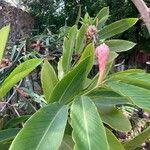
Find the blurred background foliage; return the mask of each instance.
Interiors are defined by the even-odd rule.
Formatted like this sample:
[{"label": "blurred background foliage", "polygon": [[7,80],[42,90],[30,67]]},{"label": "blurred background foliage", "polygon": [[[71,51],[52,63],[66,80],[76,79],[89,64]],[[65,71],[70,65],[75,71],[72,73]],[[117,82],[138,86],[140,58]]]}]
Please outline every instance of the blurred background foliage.
[{"label": "blurred background foliage", "polygon": [[[108,20],[106,24],[108,24],[114,21],[116,21],[120,19],[131,17],[136,17],[140,18],[140,16],[136,8],[133,4],[131,0],[93,0],[40,0],[13,0],[10,2],[12,2],[18,7],[22,8],[31,14],[35,19],[35,29],[33,33],[33,35],[45,34],[49,33],[56,34],[62,34],[65,30],[67,26],[71,26],[78,22],[80,17],[84,17],[84,13],[88,12],[91,17],[93,17],[98,13],[100,9],[106,6],[109,6],[111,15]],[[139,21],[134,27],[127,31],[119,35],[117,38],[121,38],[127,40],[127,39],[132,41],[138,43],[134,50],[129,52],[128,52],[122,55],[127,58],[131,53],[137,54],[138,51],[150,52],[150,46],[149,39],[150,41],[150,36],[142,20],[139,20]],[[146,4],[150,7],[150,0],[145,0]],[[142,56],[138,56],[143,58],[143,53]],[[144,64],[146,60],[145,59]]]}]

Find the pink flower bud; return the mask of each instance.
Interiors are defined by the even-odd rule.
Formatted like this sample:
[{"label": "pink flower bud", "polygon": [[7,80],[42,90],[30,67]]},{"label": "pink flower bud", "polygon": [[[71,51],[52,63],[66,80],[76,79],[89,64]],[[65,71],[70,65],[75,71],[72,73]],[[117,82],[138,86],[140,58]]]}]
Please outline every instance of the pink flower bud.
[{"label": "pink flower bud", "polygon": [[103,81],[105,74],[106,66],[108,59],[110,50],[108,46],[104,43],[102,44],[96,48],[96,55],[98,60],[99,68],[99,77],[97,85],[98,85]]},{"label": "pink flower bud", "polygon": [[95,36],[97,32],[97,28],[93,25],[90,25],[87,29],[86,35],[88,39],[94,38],[92,37]]}]

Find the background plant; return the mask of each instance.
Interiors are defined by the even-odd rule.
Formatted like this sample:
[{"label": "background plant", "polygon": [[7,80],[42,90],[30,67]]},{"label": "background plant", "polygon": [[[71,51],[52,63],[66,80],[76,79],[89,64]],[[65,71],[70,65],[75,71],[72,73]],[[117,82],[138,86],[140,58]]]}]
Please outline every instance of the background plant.
[{"label": "background plant", "polygon": [[[46,59],[44,62],[41,73],[41,80],[46,106],[37,111],[25,124],[18,134],[19,129],[17,128],[2,130],[0,135],[8,135],[1,140],[1,144],[8,148],[13,138],[17,134],[10,147],[11,150],[14,149],[16,150],[21,148],[28,149],[51,149],[55,150],[60,149],[87,149],[135,149],[145,141],[149,136],[149,127],[133,139],[122,144],[115,136],[112,131],[127,132],[131,130],[131,124],[127,116],[127,110],[133,111],[138,111],[140,108],[149,113],[150,106],[149,99],[149,74],[148,74],[141,70],[129,70],[112,74],[109,72],[112,66],[114,59],[118,56],[118,52],[130,50],[136,44],[132,42],[115,39],[110,39],[114,36],[123,32],[133,26],[138,20],[137,18],[133,18],[123,19],[106,26],[105,23],[109,16],[109,10],[107,6],[99,12],[95,18],[91,18],[87,12],[81,20],[81,26],[79,29],[76,25],[72,26],[65,37],[64,36],[62,57],[59,59],[57,72]],[[110,56],[107,63],[106,75],[102,83],[97,85],[98,74],[93,77],[89,76],[91,70],[95,64],[95,47],[104,42],[110,47]],[[0,90],[4,92],[3,97],[7,91],[5,83],[11,83],[10,77],[19,72],[18,71],[17,67],[3,83]],[[23,117],[15,122],[23,122]],[[26,70],[24,74],[22,69],[20,75],[26,75]],[[27,68],[29,71],[36,67]],[[37,60],[39,65],[42,60]],[[8,125],[3,127],[8,128]]]}]

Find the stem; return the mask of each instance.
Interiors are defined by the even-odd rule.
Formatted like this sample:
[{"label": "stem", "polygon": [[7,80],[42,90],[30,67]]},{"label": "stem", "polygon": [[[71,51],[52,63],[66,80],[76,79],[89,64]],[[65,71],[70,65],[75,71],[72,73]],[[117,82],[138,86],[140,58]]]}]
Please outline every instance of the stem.
[{"label": "stem", "polygon": [[132,1],[140,13],[143,20],[150,34],[150,10],[147,6],[143,0],[132,0]]}]

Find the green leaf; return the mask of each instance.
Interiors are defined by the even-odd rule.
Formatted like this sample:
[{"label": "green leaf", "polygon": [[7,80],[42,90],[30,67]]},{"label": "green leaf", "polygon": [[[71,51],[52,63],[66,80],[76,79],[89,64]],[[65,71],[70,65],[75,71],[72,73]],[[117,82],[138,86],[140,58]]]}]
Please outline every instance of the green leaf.
[{"label": "green leaf", "polygon": [[87,67],[88,69],[90,62],[91,64],[91,56],[88,57],[80,63],[70,72],[59,82],[58,83],[54,89],[49,100],[50,103],[57,101],[64,103],[67,103],[76,95],[80,93],[84,86],[84,82],[86,78],[88,73],[87,72]]},{"label": "green leaf", "polygon": [[103,88],[102,87],[97,89],[96,89],[87,95],[93,100],[100,114],[102,121],[113,128],[120,131],[126,131],[124,132],[131,130],[131,125],[128,119],[123,113],[122,111],[117,109],[116,106],[117,105],[121,105],[131,103],[129,100],[110,90],[111,89]]},{"label": "green leaf", "polygon": [[94,62],[95,50],[94,45],[95,44],[91,43],[87,45],[82,54],[78,62],[77,61],[77,65],[85,59],[90,56],[90,59],[88,64],[87,65],[87,74],[88,74],[93,66]]},{"label": "green leaf", "polygon": [[97,88],[89,93],[87,96],[91,98],[95,103],[97,105],[102,105],[111,106],[115,107],[116,105],[125,104],[132,103],[132,101],[127,98],[122,96],[108,88],[104,87],[99,87],[101,88]]},{"label": "green leaf", "polygon": [[42,65],[41,76],[41,80],[42,86],[44,93],[45,98],[47,102],[48,102],[48,101],[53,90],[58,81],[56,74],[53,68],[47,60],[45,60],[43,66]]},{"label": "green leaf", "polygon": [[116,92],[121,95],[128,98],[129,99],[133,101],[133,103],[139,107],[140,107],[148,111],[150,111],[150,103],[149,99],[150,95],[150,90],[145,89],[140,87],[128,84],[118,81],[109,81],[106,83],[108,87],[112,89],[112,91]]},{"label": "green leaf", "polygon": [[14,138],[19,131],[21,129],[17,128],[11,128],[13,129],[9,128],[11,129],[1,130],[0,133],[0,142],[6,141]]},{"label": "green leaf", "polygon": [[103,41],[103,40],[113,37],[113,36],[123,32],[125,31],[134,25],[138,20],[137,18],[129,18],[127,19],[123,19],[115,22],[111,24],[106,26],[101,30],[99,32],[99,39]]},{"label": "green leaf", "polygon": [[143,131],[135,137],[129,141],[125,142],[124,145],[125,149],[128,150],[132,150],[137,148],[141,146],[145,141],[146,140],[150,137],[150,125],[148,128]]},{"label": "green leaf", "polygon": [[106,112],[107,111],[103,109],[109,109],[111,109],[107,106],[108,107],[104,106],[101,105],[101,108],[99,105],[98,109],[100,113],[101,118],[103,122],[111,127],[116,130],[126,132],[131,130],[132,129],[129,119],[124,115],[122,111],[116,109],[116,108],[112,111],[108,112],[110,113],[103,113],[103,110]]},{"label": "green leaf", "polygon": [[109,17],[109,7],[105,7],[101,9],[95,18],[94,23],[95,25],[96,23],[97,28],[100,29],[102,28]]},{"label": "green leaf", "polygon": [[42,60],[40,59],[32,59],[28,60],[16,67],[11,73],[5,80],[2,84],[0,88],[0,98],[3,98],[12,87],[21,80],[25,77],[32,71],[40,64]]},{"label": "green leaf", "polygon": [[4,126],[5,130],[6,128],[10,128],[14,127],[19,124],[23,122],[24,122],[29,119],[30,115],[23,115],[25,116],[16,117],[7,122],[6,123]]},{"label": "green leaf", "polygon": [[109,40],[104,42],[109,46],[111,51],[120,52],[127,51],[133,48],[136,44],[130,41],[122,40]]},{"label": "green leaf", "polygon": [[120,73],[116,74],[114,74],[108,79],[119,80],[125,83],[131,84],[145,88],[150,90],[150,83],[149,85],[150,81],[150,74],[146,73],[142,71],[143,72],[139,71],[134,71],[134,70],[131,72],[125,72],[125,71],[119,74]]},{"label": "green leaf", "polygon": [[61,105],[57,103],[54,103],[43,108],[36,112],[26,123],[24,127],[18,134],[12,143],[10,147],[10,150],[21,150],[19,149],[26,150],[58,150],[58,149],[61,144],[63,138],[65,127],[67,122],[68,112],[68,107],[64,105],[64,106]]},{"label": "green leaf", "polygon": [[105,7],[101,9],[97,15],[96,18],[97,19],[101,20],[102,18],[108,15],[109,15],[109,7]]},{"label": "green leaf", "polygon": [[85,45],[84,41],[85,43],[85,37],[86,29],[87,29],[86,25],[83,24],[79,30],[77,36],[75,47],[75,50],[76,54],[80,54],[82,52]]},{"label": "green leaf", "polygon": [[110,149],[111,150],[125,150],[123,146],[120,142],[111,131],[106,128],[105,127],[106,131],[107,137]]},{"label": "green leaf", "polygon": [[141,73],[145,73],[145,70],[139,69],[127,69],[129,70],[121,71],[117,72],[111,75],[112,76],[122,74],[126,74],[126,75],[130,74]]},{"label": "green leaf", "polygon": [[1,130],[0,133],[0,149],[3,150],[8,150],[12,141],[19,131],[21,129],[17,128],[11,128],[13,129],[9,128],[11,129]]},{"label": "green leaf", "polygon": [[97,29],[99,30],[103,29],[102,28],[105,24],[109,17],[109,15],[108,15],[104,17],[98,22]]},{"label": "green leaf", "polygon": [[64,77],[64,73],[62,65],[62,55],[59,60],[57,70],[58,68],[58,79],[60,80]]},{"label": "green leaf", "polygon": [[74,144],[74,143],[71,136],[69,135],[65,135],[62,142],[60,147],[59,150],[73,150]]},{"label": "green leaf", "polygon": [[4,27],[0,30],[0,62],[2,60],[4,52],[8,38],[10,30],[10,25],[8,25]]},{"label": "green leaf", "polygon": [[64,73],[67,73],[69,71],[71,64],[72,56],[74,49],[76,39],[77,33],[78,29],[77,31],[77,27],[75,24],[69,31],[69,32],[68,36],[64,38],[63,49],[62,61],[62,65]]},{"label": "green leaf", "polygon": [[73,129],[73,139],[75,143],[75,145],[74,150],[109,150],[109,146],[107,140],[105,129],[102,122],[100,117],[94,104],[89,98],[85,96],[80,96],[82,97],[77,97],[71,107],[71,122]]},{"label": "green leaf", "polygon": [[108,60],[108,63],[110,63],[114,61],[118,56],[119,55],[115,52],[111,51],[110,52]]}]

